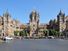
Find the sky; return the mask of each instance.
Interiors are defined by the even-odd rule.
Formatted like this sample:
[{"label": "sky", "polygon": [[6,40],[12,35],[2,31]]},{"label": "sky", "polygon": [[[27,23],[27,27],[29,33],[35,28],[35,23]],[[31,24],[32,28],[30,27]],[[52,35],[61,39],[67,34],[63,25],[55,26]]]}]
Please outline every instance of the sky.
[{"label": "sky", "polygon": [[8,11],[11,15],[13,19],[17,19],[18,20],[22,23],[29,23],[29,16],[33,9],[34,10],[35,10],[39,13],[40,17],[39,20],[40,18],[40,23],[48,23],[50,19],[56,19],[57,17],[57,15],[61,9],[67,16],[68,14],[68,0],[0,0],[0,15],[2,16],[5,11],[8,10]]}]

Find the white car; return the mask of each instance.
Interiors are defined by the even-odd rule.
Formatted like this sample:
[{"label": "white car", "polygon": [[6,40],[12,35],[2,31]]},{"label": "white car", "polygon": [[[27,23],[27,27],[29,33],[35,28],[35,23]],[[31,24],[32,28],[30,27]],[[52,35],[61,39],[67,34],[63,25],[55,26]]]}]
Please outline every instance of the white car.
[{"label": "white car", "polygon": [[54,39],[54,36],[48,36],[49,39]]},{"label": "white car", "polygon": [[12,37],[6,36],[5,39],[8,40],[12,40],[14,38]]}]

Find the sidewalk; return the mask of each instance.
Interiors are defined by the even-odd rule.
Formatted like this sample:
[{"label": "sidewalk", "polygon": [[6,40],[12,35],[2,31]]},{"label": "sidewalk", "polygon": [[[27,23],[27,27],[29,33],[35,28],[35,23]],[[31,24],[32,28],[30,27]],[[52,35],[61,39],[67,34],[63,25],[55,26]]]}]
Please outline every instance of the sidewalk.
[{"label": "sidewalk", "polygon": [[0,43],[4,42],[4,41],[0,39]]}]

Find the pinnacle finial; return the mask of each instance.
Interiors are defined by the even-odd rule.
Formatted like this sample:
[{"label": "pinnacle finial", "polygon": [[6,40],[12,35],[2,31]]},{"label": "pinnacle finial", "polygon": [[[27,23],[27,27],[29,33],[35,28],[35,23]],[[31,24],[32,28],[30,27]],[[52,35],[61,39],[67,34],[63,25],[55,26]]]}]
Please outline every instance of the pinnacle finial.
[{"label": "pinnacle finial", "polygon": [[63,15],[64,13],[61,9],[59,13],[61,15]]},{"label": "pinnacle finial", "polygon": [[34,9],[31,11],[34,13],[37,11]]},{"label": "pinnacle finial", "polygon": [[11,16],[8,11],[8,9],[6,9],[3,14],[3,16],[10,16],[11,18]]}]

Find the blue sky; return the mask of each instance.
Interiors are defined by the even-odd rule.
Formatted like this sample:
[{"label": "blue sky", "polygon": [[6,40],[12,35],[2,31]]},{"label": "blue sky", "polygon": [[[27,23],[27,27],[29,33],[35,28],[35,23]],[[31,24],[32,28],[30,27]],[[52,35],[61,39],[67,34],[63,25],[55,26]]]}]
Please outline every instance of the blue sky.
[{"label": "blue sky", "polygon": [[59,13],[60,9],[63,10],[63,13],[64,11],[67,16],[68,14],[68,0],[0,0],[0,15],[3,15],[3,12],[7,10],[8,8],[8,10],[11,15],[13,19],[16,19],[23,23],[28,23],[29,21],[29,15],[33,9],[37,10],[39,12],[40,16],[40,23],[48,23],[50,19],[52,19],[56,18],[57,14]]}]

